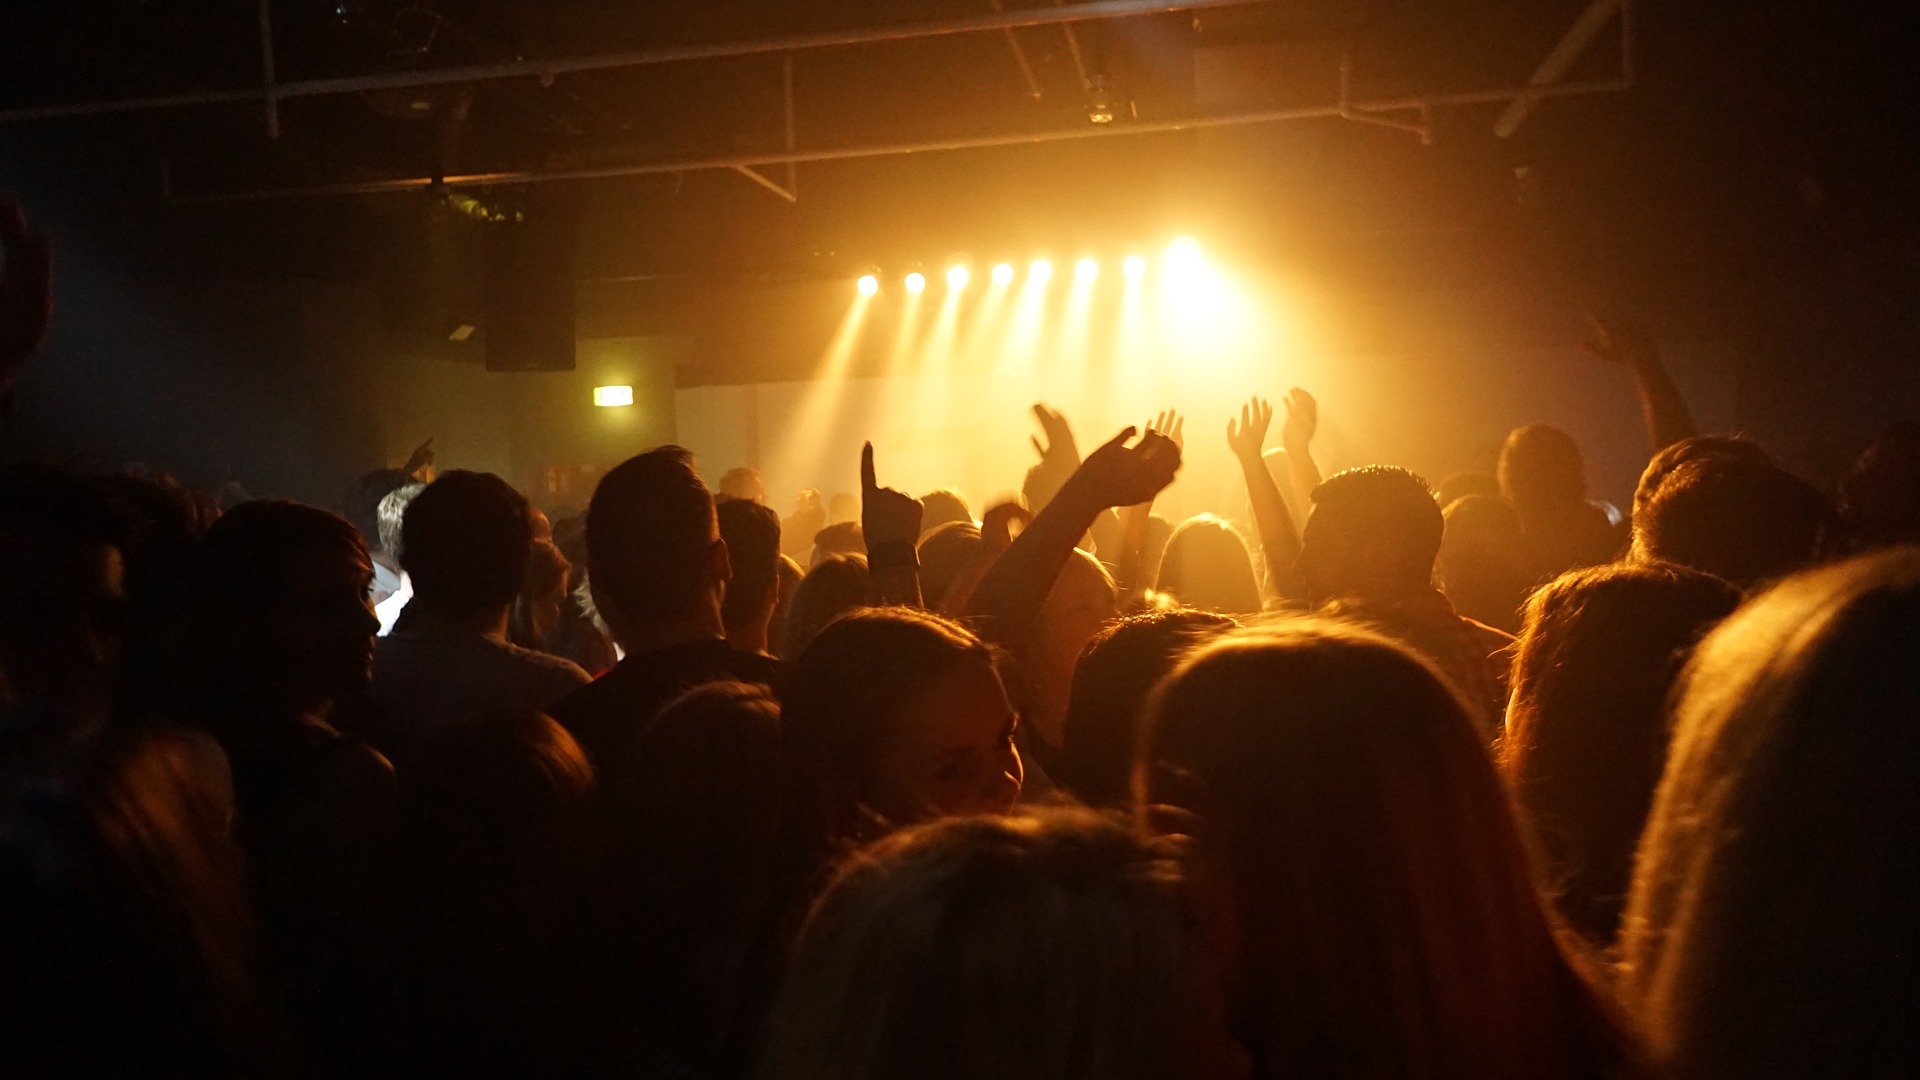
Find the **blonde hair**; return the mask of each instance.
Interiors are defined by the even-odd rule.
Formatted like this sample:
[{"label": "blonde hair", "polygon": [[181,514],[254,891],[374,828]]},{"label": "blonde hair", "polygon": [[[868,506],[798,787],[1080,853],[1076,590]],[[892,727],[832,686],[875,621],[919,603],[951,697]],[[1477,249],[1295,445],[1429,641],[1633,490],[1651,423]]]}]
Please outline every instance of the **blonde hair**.
[{"label": "blonde hair", "polygon": [[1913,913],[1920,901],[1913,856],[1920,844],[1911,798],[1920,778],[1920,550],[1904,548],[1792,577],[1747,604],[1700,644],[1682,678],[1668,762],[1642,842],[1621,936],[1630,999],[1645,1019],[1654,1056],[1675,1075],[1905,1075],[1920,1061],[1912,1004],[1920,990]]}]

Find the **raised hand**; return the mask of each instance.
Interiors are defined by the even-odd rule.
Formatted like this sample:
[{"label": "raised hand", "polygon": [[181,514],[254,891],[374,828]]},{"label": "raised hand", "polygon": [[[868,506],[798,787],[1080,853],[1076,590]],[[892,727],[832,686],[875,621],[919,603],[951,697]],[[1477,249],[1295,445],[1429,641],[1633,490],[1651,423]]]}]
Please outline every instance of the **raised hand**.
[{"label": "raised hand", "polygon": [[1164,436],[1173,442],[1177,448],[1184,450],[1184,419],[1176,410],[1162,410],[1148,425],[1147,430]]},{"label": "raised hand", "polygon": [[1068,468],[1080,463],[1080,456],[1072,430],[1064,414],[1037,402],[1031,409],[1048,441],[1043,445],[1038,436],[1031,437],[1032,445],[1045,464],[1065,464]]},{"label": "raised hand", "polygon": [[1589,339],[1583,346],[1584,351],[1601,359],[1626,366],[1633,366],[1647,360],[1653,353],[1651,338],[1643,325],[1628,319],[1589,312],[1587,318],[1591,332]]},{"label": "raised hand", "polygon": [[861,457],[862,531],[870,554],[886,543],[903,542],[911,546],[917,543],[921,529],[923,506],[918,500],[895,489],[880,487],[876,478],[872,443],[864,444]]},{"label": "raised hand", "polygon": [[20,208],[4,195],[0,193],[0,393],[4,393],[16,373],[42,341],[51,316],[51,247],[46,237],[29,229]]},{"label": "raised hand", "polygon": [[433,448],[434,438],[430,437],[413,450],[401,471],[425,483],[431,483],[433,479],[433,471],[437,455]]},{"label": "raised hand", "polygon": [[986,511],[983,517],[980,529],[984,553],[996,556],[1011,545],[1013,538],[1011,526],[1018,521],[1023,527],[1033,521],[1033,513],[1018,503],[1009,501],[997,504]]},{"label": "raised hand", "polygon": [[1295,387],[1291,389],[1283,402],[1286,412],[1282,430],[1282,445],[1290,455],[1298,453],[1303,455],[1308,451],[1317,431],[1318,420],[1317,403],[1313,396],[1303,389]]},{"label": "raised hand", "polygon": [[1230,416],[1227,427],[1227,440],[1229,448],[1236,458],[1242,462],[1260,458],[1273,415],[1273,408],[1264,398],[1253,397],[1241,408],[1238,421]]},{"label": "raised hand", "polygon": [[1146,432],[1134,446],[1126,445],[1136,434],[1136,428],[1128,427],[1088,456],[1069,482],[1069,487],[1096,509],[1133,505],[1149,501],[1171,483],[1181,463],[1181,450],[1170,438],[1153,431]]}]

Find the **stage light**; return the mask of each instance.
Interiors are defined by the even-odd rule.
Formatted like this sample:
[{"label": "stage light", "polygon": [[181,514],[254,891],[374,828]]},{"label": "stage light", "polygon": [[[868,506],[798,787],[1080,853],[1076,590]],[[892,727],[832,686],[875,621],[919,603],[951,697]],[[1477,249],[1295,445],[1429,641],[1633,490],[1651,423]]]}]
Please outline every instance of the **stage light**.
[{"label": "stage light", "polygon": [[624,407],[633,405],[633,388],[629,385],[596,386],[593,390],[593,404],[598,407]]},{"label": "stage light", "polygon": [[1075,271],[1076,281],[1083,283],[1091,282],[1096,276],[1098,271],[1097,262],[1091,258],[1081,258],[1076,264]]},{"label": "stage light", "polygon": [[1166,258],[1166,268],[1170,275],[1179,276],[1188,276],[1196,274],[1204,269],[1205,258],[1197,241],[1190,237],[1179,237],[1169,245]]},{"label": "stage light", "polygon": [[926,280],[923,274],[915,271],[906,275],[904,282],[905,289],[910,293],[917,294],[922,292],[926,285]]},{"label": "stage light", "polygon": [[1042,283],[1050,280],[1053,273],[1051,263],[1044,259],[1040,259],[1032,262],[1029,269],[1029,280]]},{"label": "stage light", "polygon": [[1144,258],[1138,255],[1130,255],[1123,261],[1123,270],[1127,279],[1137,281],[1144,276],[1146,269],[1146,262]]},{"label": "stage light", "polygon": [[1012,264],[1003,262],[995,265],[992,270],[992,281],[998,285],[1007,285],[1014,279],[1015,271]]},{"label": "stage light", "polygon": [[963,289],[968,283],[970,279],[970,273],[965,266],[955,265],[947,271],[946,280],[950,289],[956,290]]},{"label": "stage light", "polygon": [[866,274],[859,277],[857,281],[857,289],[862,296],[871,296],[876,294],[879,288],[878,278],[872,274]]}]

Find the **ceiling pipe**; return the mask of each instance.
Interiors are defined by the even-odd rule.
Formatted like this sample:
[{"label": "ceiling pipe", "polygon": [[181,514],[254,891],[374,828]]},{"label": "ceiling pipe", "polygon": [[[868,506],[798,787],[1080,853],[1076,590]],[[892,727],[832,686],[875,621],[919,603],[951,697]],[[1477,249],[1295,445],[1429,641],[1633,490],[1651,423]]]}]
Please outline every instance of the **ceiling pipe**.
[{"label": "ceiling pipe", "polygon": [[[1630,84],[1632,76],[1631,53],[1631,23],[1625,0],[1591,0],[1528,80],[1530,85],[1541,86],[1558,82],[1617,13],[1622,19],[1622,78]],[[1492,131],[1499,138],[1509,138],[1519,130],[1536,104],[1536,99],[1524,98],[1514,100],[1497,118]]]},{"label": "ceiling pipe", "polygon": [[945,20],[817,32],[742,41],[660,47],[594,55],[492,63],[416,71],[302,80],[267,86],[0,110],[0,123],[68,118],[273,99],[277,100],[437,86],[526,77],[549,77],[564,74],[939,37],[961,34],[1243,6],[1271,0],[1096,0],[1083,4],[987,12]]},{"label": "ceiling pipe", "polygon": [[264,190],[178,196],[174,201],[186,204],[227,203],[309,197],[390,193],[445,188],[498,186],[625,177],[717,169],[740,170],[778,164],[862,159],[918,153],[989,148],[1104,137],[1211,129],[1251,124],[1343,117],[1350,112],[1373,113],[1508,103],[1516,100],[1620,92],[1628,87],[1623,77],[1408,97],[1241,111],[1209,116],[1103,125],[1087,125],[1033,132],[939,139],[548,170],[509,171],[440,177],[414,177],[335,183]]}]

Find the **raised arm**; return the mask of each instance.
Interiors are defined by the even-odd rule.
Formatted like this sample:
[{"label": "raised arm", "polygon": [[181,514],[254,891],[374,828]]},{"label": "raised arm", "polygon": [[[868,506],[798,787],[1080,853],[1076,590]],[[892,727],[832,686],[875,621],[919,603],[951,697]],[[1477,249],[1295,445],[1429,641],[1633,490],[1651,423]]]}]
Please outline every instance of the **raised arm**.
[{"label": "raised arm", "polygon": [[1255,397],[1242,407],[1238,421],[1230,417],[1227,428],[1227,442],[1242,471],[1260,540],[1265,568],[1265,591],[1268,599],[1294,599],[1301,594],[1296,587],[1293,570],[1300,552],[1300,540],[1279,488],[1266,466],[1262,450],[1274,411],[1266,400]]},{"label": "raised arm", "polygon": [[1148,501],[1171,482],[1180,464],[1180,451],[1170,438],[1150,431],[1129,447],[1137,429],[1129,427],[1089,456],[987,572],[970,599],[965,611],[979,621],[981,632],[998,641],[1013,641],[1030,626],[1067,559],[1096,516],[1112,507],[1132,505]]},{"label": "raised arm", "polygon": [[861,457],[862,531],[868,553],[868,596],[872,603],[923,606],[919,577],[917,547],[924,507],[918,500],[897,490],[879,486],[876,479],[873,448],[871,442],[864,444]]},{"label": "raised arm", "polygon": [[1589,319],[1595,338],[1586,348],[1595,355],[1626,367],[1634,376],[1653,453],[1698,434],[1689,407],[1679,392],[1644,327],[1626,320],[1590,314]]},{"label": "raised arm", "polygon": [[1283,404],[1286,413],[1282,430],[1282,445],[1286,454],[1289,484],[1293,489],[1295,505],[1303,508],[1310,504],[1312,492],[1320,485],[1321,475],[1311,453],[1311,444],[1317,432],[1318,417],[1317,402],[1311,394],[1296,386],[1290,390]]},{"label": "raised arm", "polygon": [[[1119,553],[1112,564],[1118,593],[1119,609],[1124,612],[1142,606],[1152,582],[1148,581],[1145,563],[1145,546],[1153,500],[1122,507],[1117,516]],[[1175,410],[1164,410],[1148,426],[1149,432],[1163,435],[1172,441],[1176,448],[1184,452],[1184,420]]]}]

